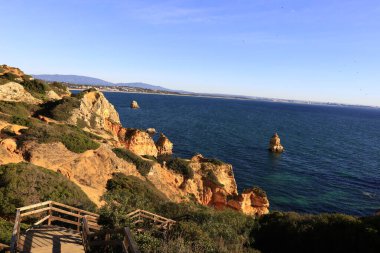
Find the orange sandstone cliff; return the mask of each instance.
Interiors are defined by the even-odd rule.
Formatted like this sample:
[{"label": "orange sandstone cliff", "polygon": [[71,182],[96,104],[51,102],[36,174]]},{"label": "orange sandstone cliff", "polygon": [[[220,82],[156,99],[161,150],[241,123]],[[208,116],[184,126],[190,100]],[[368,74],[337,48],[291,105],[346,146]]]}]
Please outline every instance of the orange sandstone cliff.
[{"label": "orange sandstone cliff", "polygon": [[[95,89],[88,90],[68,100],[61,99],[65,96],[49,96],[50,89],[41,94],[45,101],[40,100],[26,90],[23,85],[24,75],[22,71],[3,66],[3,73],[14,73],[20,76],[20,80],[8,80],[0,76],[2,83],[0,87],[0,101],[7,101],[17,103],[21,101],[32,104],[40,104],[44,110],[37,110],[30,113],[29,117],[42,126],[61,125],[68,126],[73,125],[91,133],[99,144],[98,148],[76,153],[68,149],[64,144],[59,141],[44,143],[36,139],[28,139],[24,141],[18,141],[25,139],[24,130],[31,126],[21,126],[10,122],[10,115],[3,111],[0,116],[0,132],[13,132],[13,135],[0,134],[0,164],[23,162],[29,162],[58,172],[79,185],[94,202],[101,206],[100,198],[104,192],[107,181],[116,172],[132,175],[151,182],[154,186],[171,200],[177,202],[193,200],[201,204],[219,209],[230,208],[252,215],[261,215],[269,212],[269,202],[265,194],[255,189],[244,190],[239,196],[233,170],[232,165],[213,159],[208,159],[199,154],[190,159],[176,159],[172,157],[173,151],[173,143],[162,133],[156,143],[152,139],[153,134],[143,130],[126,128],[121,125],[119,115],[114,107],[105,97],[102,93]],[[139,159],[149,161],[151,166],[146,173],[142,173],[133,162],[118,157],[113,150],[115,148],[124,148],[134,153]],[[62,106],[56,108],[65,108],[67,116],[64,120],[55,118],[51,119],[48,110],[53,110],[55,106]],[[186,166],[189,171],[188,175],[181,174],[172,168],[172,164],[178,161]],[[11,85],[19,89],[2,88],[3,85]],[[161,160],[160,157],[169,157],[169,160]],[[68,94],[67,89],[59,94]],[[58,101],[47,105],[43,106],[50,101]],[[147,159],[152,156],[157,159]]]}]

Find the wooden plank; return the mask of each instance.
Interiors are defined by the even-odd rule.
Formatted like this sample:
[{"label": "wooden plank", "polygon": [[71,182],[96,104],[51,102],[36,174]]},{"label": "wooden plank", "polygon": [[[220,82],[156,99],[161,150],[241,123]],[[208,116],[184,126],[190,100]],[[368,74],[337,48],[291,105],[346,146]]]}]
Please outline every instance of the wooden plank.
[{"label": "wooden plank", "polygon": [[50,210],[50,207],[46,207],[46,208],[39,209],[31,211],[24,213],[21,214],[21,217],[23,217],[39,213]]},{"label": "wooden plank", "polygon": [[46,216],[40,220],[35,223],[34,224],[34,225],[38,225],[42,223],[52,217],[50,216],[52,215],[47,215],[49,216]]},{"label": "wooden plank", "polygon": [[46,201],[44,202],[43,202],[27,206],[25,206],[18,209],[21,211],[23,211],[28,210],[34,208],[40,207],[46,205],[47,205],[53,201]]},{"label": "wooden plank", "polygon": [[159,215],[157,214],[151,213],[147,211],[144,210],[140,211],[146,214],[149,214],[158,218],[162,219],[166,221],[169,221],[174,223],[177,222],[173,220]]},{"label": "wooden plank", "polygon": [[78,214],[74,213],[64,210],[54,207],[52,207],[51,210],[54,211],[64,214],[69,215],[75,217],[83,218],[82,217],[82,216]]},{"label": "wooden plank", "polygon": [[92,216],[99,217],[99,215],[95,213],[94,213],[84,210],[78,208],[63,204],[58,202],[52,201],[53,205],[55,205],[59,206],[64,207],[71,210],[78,211],[81,213],[86,214]]},{"label": "wooden plank", "polygon": [[51,219],[52,221],[56,221],[55,220],[67,223],[74,225],[81,225],[81,223],[79,222],[74,221],[70,220],[55,216],[52,216]]}]

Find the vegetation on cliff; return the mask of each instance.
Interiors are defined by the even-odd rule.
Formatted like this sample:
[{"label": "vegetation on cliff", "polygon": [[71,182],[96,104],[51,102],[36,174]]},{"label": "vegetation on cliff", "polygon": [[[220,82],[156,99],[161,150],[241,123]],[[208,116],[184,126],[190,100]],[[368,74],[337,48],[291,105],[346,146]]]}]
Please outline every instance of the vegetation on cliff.
[{"label": "vegetation on cliff", "polygon": [[27,163],[20,163],[18,164],[9,164],[0,166],[0,215],[5,216],[14,216],[16,208],[44,201],[51,200],[74,206],[88,210],[94,210],[95,206],[78,186],[59,173],[43,168]]},{"label": "vegetation on cliff", "polygon": [[118,157],[123,159],[127,161],[128,162],[135,164],[137,169],[140,173],[141,175],[146,176],[149,172],[154,163],[153,161],[145,159],[138,155],[126,149],[118,148],[114,148],[113,151]]},{"label": "vegetation on cliff", "polygon": [[250,247],[251,243],[249,237],[250,232],[255,222],[254,218],[242,214],[231,210],[219,211],[193,203],[185,203],[179,204],[171,202],[152,185],[148,181],[143,181],[137,178],[118,173],[107,182],[107,192],[104,196],[106,204],[101,210],[101,223],[107,227],[132,226],[125,215],[136,209],[143,209],[149,211],[154,212],[177,221],[177,225],[171,230],[166,239],[152,229],[142,234],[136,234],[136,239],[142,252],[178,252],[179,247],[184,252],[256,252]]}]

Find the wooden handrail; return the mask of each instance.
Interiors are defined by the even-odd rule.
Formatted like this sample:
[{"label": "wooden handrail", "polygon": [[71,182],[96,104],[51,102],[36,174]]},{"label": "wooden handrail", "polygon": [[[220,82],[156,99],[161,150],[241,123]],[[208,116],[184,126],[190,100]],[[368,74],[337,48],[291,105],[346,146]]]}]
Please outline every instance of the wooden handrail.
[{"label": "wooden handrail", "polygon": [[[17,209],[16,213],[15,224],[13,229],[10,248],[12,253],[17,252],[17,248],[20,235],[21,220],[25,217],[45,212],[49,213],[38,221],[33,224],[38,225],[44,223],[42,222],[48,221],[48,225],[50,225],[52,221],[59,221],[63,222],[67,224],[76,225],[78,230],[82,225],[81,220],[85,215],[91,219],[91,224],[89,226],[93,228],[98,228],[93,222],[98,220],[99,215],[91,212],[67,205],[58,202],[52,201],[47,201],[23,207]],[[53,215],[53,212],[55,212],[73,217],[75,218],[75,221]],[[65,210],[61,208],[67,209]]]},{"label": "wooden handrail", "polygon": [[17,209],[16,214],[15,222],[14,227],[12,233],[11,243],[10,246],[10,250],[12,253],[17,251],[17,246],[20,234],[21,217],[20,212],[21,214],[20,209]]},{"label": "wooden handrail", "polygon": [[135,241],[134,241],[129,228],[127,227],[125,228],[124,229],[124,239],[122,243],[123,249],[124,252],[127,253],[140,253],[140,252]]}]

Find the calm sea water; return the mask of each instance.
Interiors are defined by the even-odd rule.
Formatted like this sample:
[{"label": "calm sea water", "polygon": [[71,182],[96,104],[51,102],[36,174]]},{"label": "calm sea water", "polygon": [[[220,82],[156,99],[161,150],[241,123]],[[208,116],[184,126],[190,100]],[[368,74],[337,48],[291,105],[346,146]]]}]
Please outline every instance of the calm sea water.
[{"label": "calm sea water", "polygon": [[[106,97],[114,104],[118,111],[123,125],[132,128],[145,128],[154,127],[158,131],[165,133],[175,144],[174,151],[176,155],[189,158],[197,152],[207,157],[215,157],[232,164],[239,190],[256,185],[262,187],[268,194],[272,210],[294,211],[311,213],[328,212],[339,212],[357,215],[369,215],[380,209],[380,109],[371,109],[276,103],[251,101],[140,94],[106,93]],[[267,151],[269,139],[277,131],[287,152],[280,155],[273,155]],[[137,100],[141,107],[140,111],[129,109],[131,100]]]}]

